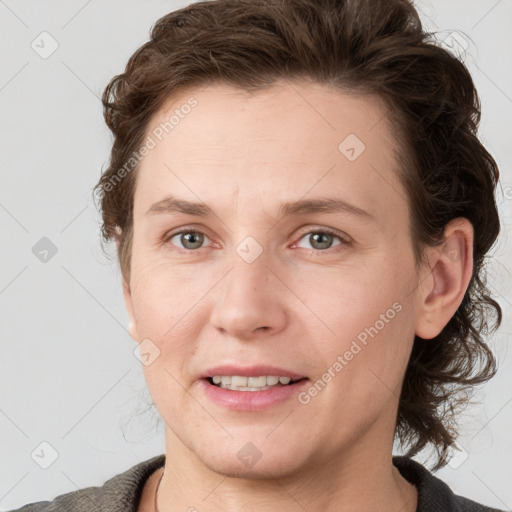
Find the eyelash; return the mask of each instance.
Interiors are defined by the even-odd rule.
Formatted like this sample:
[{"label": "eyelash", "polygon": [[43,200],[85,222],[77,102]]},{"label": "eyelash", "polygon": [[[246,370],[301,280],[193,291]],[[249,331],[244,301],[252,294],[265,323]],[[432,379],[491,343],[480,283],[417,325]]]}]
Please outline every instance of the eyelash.
[{"label": "eyelash", "polygon": [[[292,245],[295,245],[301,241],[305,236],[317,233],[332,235],[340,240],[340,243],[334,246],[324,250],[318,249],[312,249],[307,253],[310,255],[319,255],[327,253],[338,252],[344,248],[349,242],[348,236],[329,228],[323,228],[319,229],[315,229],[307,231],[301,234],[297,241]],[[196,249],[189,249],[178,247],[170,242],[171,239],[178,235],[185,234],[199,234],[203,235],[209,239],[208,235],[202,231],[197,229],[182,229],[168,235],[164,240],[164,244],[172,246],[179,250],[189,253],[197,252],[205,247],[200,247]]]},{"label": "eyelash", "polygon": [[[348,236],[341,233],[335,230],[328,228],[321,228],[319,229],[313,229],[302,233],[296,242],[294,242],[294,246],[300,242],[304,238],[309,235],[314,234],[328,234],[333,236],[339,239],[340,243],[334,246],[324,250],[318,249],[309,249],[309,255],[319,256],[323,254],[330,254],[338,252],[344,249],[349,242]],[[307,251],[308,249],[300,248]]]}]

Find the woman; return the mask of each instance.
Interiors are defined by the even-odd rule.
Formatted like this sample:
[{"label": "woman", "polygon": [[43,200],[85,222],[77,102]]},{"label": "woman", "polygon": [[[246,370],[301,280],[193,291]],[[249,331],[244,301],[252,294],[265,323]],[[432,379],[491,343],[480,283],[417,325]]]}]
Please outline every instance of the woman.
[{"label": "woman", "polygon": [[[89,488],[23,507],[19,511],[54,510],[212,511],[321,510],[480,511],[493,510],[457,495],[411,457],[428,445],[438,452],[434,470],[446,464],[457,435],[453,423],[462,391],[493,376],[496,362],[485,342],[482,320],[499,325],[501,310],[484,285],[484,258],[498,236],[499,224],[494,193],[498,177],[496,163],[476,137],[480,106],[469,72],[459,60],[430,41],[413,6],[406,0],[310,0],[280,1],[219,0],[194,4],[159,19],[149,41],[132,56],[123,74],[112,79],[103,96],[106,121],[114,136],[110,164],[97,185],[103,217],[103,237],[117,244],[132,338],[139,344],[147,386],[166,425],[166,454],[141,463],[97,488]],[[395,438],[407,448],[407,457],[391,456]]]}]

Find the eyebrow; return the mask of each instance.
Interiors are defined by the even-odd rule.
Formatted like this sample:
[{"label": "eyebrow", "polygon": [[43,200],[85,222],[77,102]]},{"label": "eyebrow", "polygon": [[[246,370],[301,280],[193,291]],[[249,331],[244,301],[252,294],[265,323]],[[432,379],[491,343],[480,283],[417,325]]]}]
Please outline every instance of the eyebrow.
[{"label": "eyebrow", "polygon": [[[368,212],[339,198],[332,198],[326,197],[288,202],[281,204],[279,211],[282,217],[293,215],[305,215],[313,213],[346,213],[363,217],[372,218],[372,215]],[[214,212],[208,205],[198,202],[192,202],[169,196],[153,204],[145,214],[162,213],[179,213],[202,217],[215,216]]]}]

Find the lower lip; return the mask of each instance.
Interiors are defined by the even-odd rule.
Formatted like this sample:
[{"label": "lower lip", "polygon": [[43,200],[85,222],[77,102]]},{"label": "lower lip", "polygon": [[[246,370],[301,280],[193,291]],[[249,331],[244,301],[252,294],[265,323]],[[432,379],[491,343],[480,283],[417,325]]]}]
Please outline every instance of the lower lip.
[{"label": "lower lip", "polygon": [[307,385],[308,379],[304,379],[295,383],[283,386],[276,386],[266,390],[260,391],[237,391],[221,388],[210,383],[206,378],[200,381],[206,396],[216,404],[222,407],[234,410],[243,411],[261,411],[296,397],[299,392]]}]

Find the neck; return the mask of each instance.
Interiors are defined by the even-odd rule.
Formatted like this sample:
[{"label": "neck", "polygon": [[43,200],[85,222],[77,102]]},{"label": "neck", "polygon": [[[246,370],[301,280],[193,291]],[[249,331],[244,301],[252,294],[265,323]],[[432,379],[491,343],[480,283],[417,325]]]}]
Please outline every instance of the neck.
[{"label": "neck", "polygon": [[399,510],[403,512],[416,512],[417,492],[415,487],[404,479],[392,464],[391,451],[375,450],[373,446],[363,450],[355,446],[347,453],[338,453],[329,460],[316,464],[307,464],[307,470],[301,470],[275,478],[271,476],[255,479],[226,476],[211,470],[176,439],[172,433],[166,432],[166,460],[165,469],[158,491],[158,512],[171,512],[178,511],[203,512],[223,510],[228,512],[251,511],[256,507],[259,512],[274,511],[279,508],[289,511],[328,512],[346,512],[350,511],[367,512],[378,510]]}]

